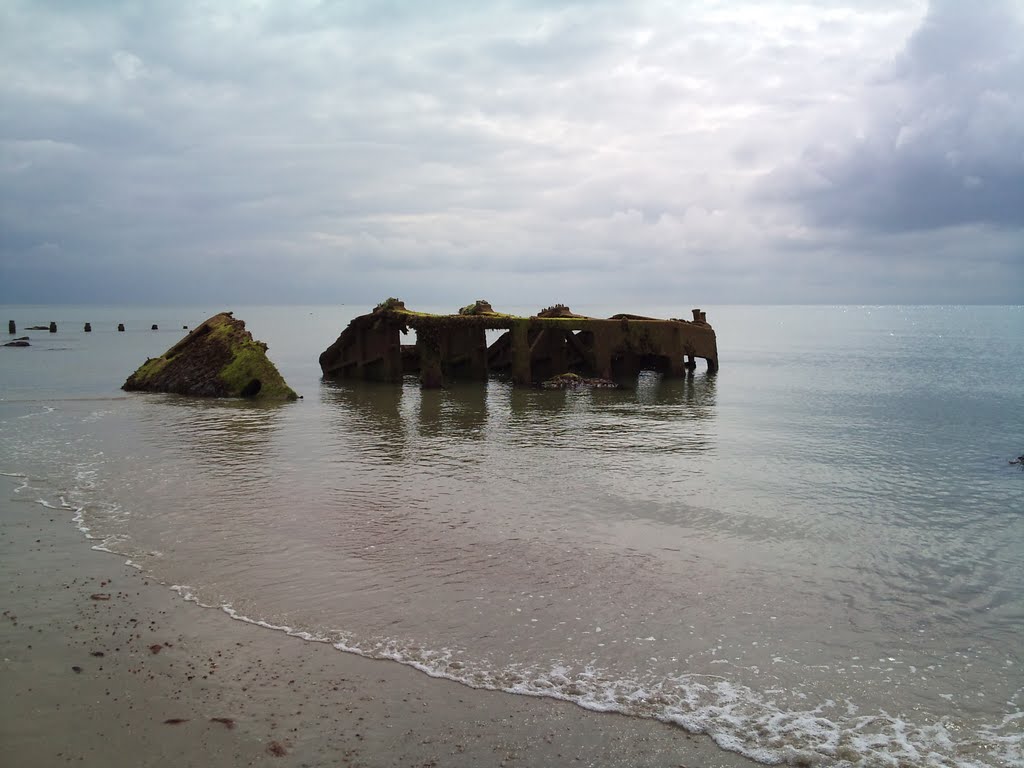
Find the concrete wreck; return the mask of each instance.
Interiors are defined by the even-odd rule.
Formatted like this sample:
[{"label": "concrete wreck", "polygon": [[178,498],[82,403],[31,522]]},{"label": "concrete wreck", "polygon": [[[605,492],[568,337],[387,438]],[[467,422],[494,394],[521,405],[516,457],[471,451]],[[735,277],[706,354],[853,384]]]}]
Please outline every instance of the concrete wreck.
[{"label": "concrete wreck", "polygon": [[[330,347],[318,359],[325,378],[400,381],[405,374],[418,374],[423,388],[439,387],[452,380],[485,380],[491,372],[509,372],[515,384],[534,384],[565,373],[604,379],[634,378],[641,370],[655,370],[669,376],[682,377],[695,368],[697,358],[705,359],[709,373],[719,369],[715,332],[700,309],[692,310],[693,320],[673,319],[663,320],[621,313],[605,319],[574,314],[565,305],[555,305],[526,318],[497,312],[485,301],[478,301],[451,315],[426,314],[407,309],[402,301],[393,298],[379,304],[373,312],[354,318]],[[403,345],[400,337],[411,329],[417,334],[415,345]],[[486,331],[504,331],[491,345],[487,344]]]},{"label": "concrete wreck", "polygon": [[267,355],[267,345],[254,339],[242,320],[235,318],[232,312],[224,312],[207,319],[169,349],[161,357],[148,359],[128,378],[122,388],[127,391],[161,392],[200,397],[224,397],[262,400],[295,400],[298,396],[287,384]]}]

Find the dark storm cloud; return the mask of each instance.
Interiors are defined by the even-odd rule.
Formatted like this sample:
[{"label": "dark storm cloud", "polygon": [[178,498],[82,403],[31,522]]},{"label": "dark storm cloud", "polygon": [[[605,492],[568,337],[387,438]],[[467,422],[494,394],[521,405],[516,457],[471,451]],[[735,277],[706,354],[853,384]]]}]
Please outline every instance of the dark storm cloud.
[{"label": "dark storm cloud", "polygon": [[868,84],[864,115],[851,114],[850,121],[860,134],[849,139],[822,137],[793,165],[774,176],[774,191],[799,201],[814,224],[854,231],[898,233],[940,229],[966,225],[989,225],[1021,230],[1024,225],[1024,10],[1019,2],[964,3],[954,0],[933,0],[923,22],[891,66]]}]

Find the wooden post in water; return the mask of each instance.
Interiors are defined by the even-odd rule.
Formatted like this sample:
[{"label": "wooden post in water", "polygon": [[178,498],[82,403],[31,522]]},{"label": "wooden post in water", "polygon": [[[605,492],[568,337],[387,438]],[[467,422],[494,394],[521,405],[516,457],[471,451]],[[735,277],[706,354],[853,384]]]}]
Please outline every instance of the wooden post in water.
[{"label": "wooden post in water", "polygon": [[84,325],[84,332],[88,333],[92,331],[91,323],[87,322]]},{"label": "wooden post in water", "polygon": [[12,335],[16,333],[16,325],[14,320],[9,320],[8,327],[8,332]]},{"label": "wooden post in water", "polygon": [[117,331],[119,332],[123,332],[125,331],[125,327],[123,323],[119,323],[117,327]]},{"label": "wooden post in water", "polygon": [[56,333],[57,331],[57,327],[55,322],[51,321],[49,324],[49,332],[52,333]]}]

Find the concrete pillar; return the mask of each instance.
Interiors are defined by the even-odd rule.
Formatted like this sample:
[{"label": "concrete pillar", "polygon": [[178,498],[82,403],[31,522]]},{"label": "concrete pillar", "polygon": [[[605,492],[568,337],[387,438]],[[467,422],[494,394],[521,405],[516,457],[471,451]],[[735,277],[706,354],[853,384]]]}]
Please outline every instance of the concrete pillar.
[{"label": "concrete pillar", "polygon": [[403,374],[402,368],[400,330],[398,326],[383,322],[378,322],[358,330],[357,343],[354,351],[355,373],[358,377],[369,380],[400,382]]},{"label": "concrete pillar", "polygon": [[530,347],[528,337],[528,325],[524,322],[516,322],[511,329],[512,373],[513,383],[523,385],[532,383],[530,356]]},{"label": "concrete pillar", "polygon": [[705,323],[706,323],[706,313],[702,310],[699,314],[699,318],[700,322]]},{"label": "concrete pillar", "polygon": [[14,320],[9,320],[8,326],[8,330],[9,334],[16,334],[16,325]]},{"label": "concrete pillar", "polygon": [[57,332],[57,328],[56,323],[51,321],[49,324],[49,332],[51,333],[55,333]]},{"label": "concrete pillar", "polygon": [[82,330],[87,333],[92,331],[91,323],[87,322],[84,325],[84,329]]},{"label": "concrete pillar", "polygon": [[611,379],[613,374],[611,359],[611,341],[609,335],[602,330],[594,331],[593,337],[592,358],[592,368],[595,376],[606,379]]},{"label": "concrete pillar", "polygon": [[615,378],[630,379],[634,379],[639,375],[640,369],[638,356],[632,350],[623,350],[621,354],[617,357],[617,364],[614,368],[613,373]]},{"label": "concrete pillar", "polygon": [[488,376],[486,334],[483,326],[473,326],[469,327],[456,327],[438,328],[432,331],[438,335],[438,343],[443,372],[447,376],[455,379],[476,380],[486,380]]},{"label": "concrete pillar", "polygon": [[672,378],[685,378],[688,371],[688,367],[687,363],[683,357],[677,354],[671,354],[666,355],[668,362],[668,376]]},{"label": "concrete pillar", "polygon": [[442,346],[440,336],[443,330],[436,328],[419,328],[417,332],[416,347],[419,360],[421,387],[425,389],[434,389],[444,387],[444,369],[442,363]]},{"label": "concrete pillar", "polygon": [[693,308],[692,311],[693,318],[693,322],[700,322],[701,318],[701,310],[698,308]]}]

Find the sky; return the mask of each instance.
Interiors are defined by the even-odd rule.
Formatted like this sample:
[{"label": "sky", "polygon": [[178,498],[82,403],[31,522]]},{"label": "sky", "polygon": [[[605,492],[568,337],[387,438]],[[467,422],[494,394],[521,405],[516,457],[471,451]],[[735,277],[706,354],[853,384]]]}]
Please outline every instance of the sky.
[{"label": "sky", "polygon": [[303,0],[5,0],[0,6],[0,303],[371,303],[396,295],[412,306],[489,300],[496,305],[793,303],[1024,303],[1024,0],[611,1]]}]

